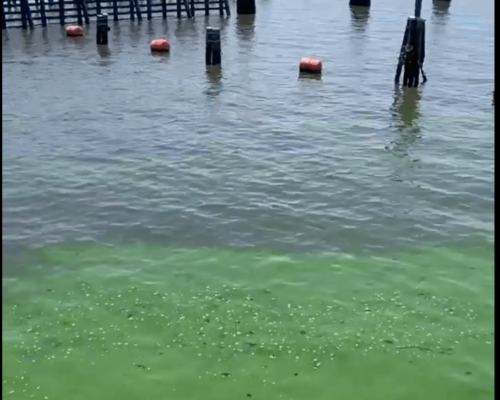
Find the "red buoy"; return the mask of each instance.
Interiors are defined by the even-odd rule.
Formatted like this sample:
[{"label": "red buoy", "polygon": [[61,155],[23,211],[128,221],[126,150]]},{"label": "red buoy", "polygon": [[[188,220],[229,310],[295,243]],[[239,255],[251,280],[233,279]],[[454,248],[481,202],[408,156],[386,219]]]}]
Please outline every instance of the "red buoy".
[{"label": "red buoy", "polygon": [[170,46],[168,40],[163,38],[159,38],[161,39],[155,39],[151,41],[150,46],[152,51],[169,51]]},{"label": "red buoy", "polygon": [[75,25],[71,25],[66,27],[66,32],[67,36],[83,36],[83,29],[81,26]]},{"label": "red buoy", "polygon": [[319,73],[321,73],[322,69],[322,61],[314,58],[302,58],[300,64],[300,72]]}]

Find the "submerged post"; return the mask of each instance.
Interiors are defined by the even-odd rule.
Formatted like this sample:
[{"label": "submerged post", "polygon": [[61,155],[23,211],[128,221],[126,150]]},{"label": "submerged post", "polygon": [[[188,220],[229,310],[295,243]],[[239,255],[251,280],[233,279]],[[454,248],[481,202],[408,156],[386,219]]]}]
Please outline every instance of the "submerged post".
[{"label": "submerged post", "polygon": [[371,5],[371,0],[350,0],[349,5],[352,6],[357,6],[370,7]]},{"label": "submerged post", "polygon": [[206,65],[221,65],[221,55],[220,32],[220,28],[215,28],[207,27],[206,32]]},{"label": "submerged post", "polygon": [[237,14],[255,14],[256,12],[255,0],[237,0]]},{"label": "submerged post", "polygon": [[108,32],[110,29],[108,25],[108,14],[99,14],[98,16],[97,14],[96,37],[96,41],[97,45],[107,45],[108,43]]},{"label": "submerged post", "polygon": [[425,20],[420,18],[421,12],[422,0],[416,0],[415,7],[415,17],[409,17],[407,23],[400,52],[395,79],[395,83],[399,84],[400,75],[404,67],[403,80],[403,86],[414,87],[418,87],[420,71],[422,74],[424,84],[427,80],[426,76],[423,70],[423,66],[425,55]]}]

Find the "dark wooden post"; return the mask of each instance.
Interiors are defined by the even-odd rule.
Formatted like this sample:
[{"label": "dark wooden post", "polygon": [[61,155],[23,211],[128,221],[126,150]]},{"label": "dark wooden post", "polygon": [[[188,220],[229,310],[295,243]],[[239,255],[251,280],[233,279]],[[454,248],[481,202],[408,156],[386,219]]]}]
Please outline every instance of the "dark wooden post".
[{"label": "dark wooden post", "polygon": [[186,13],[188,18],[192,18],[192,16],[188,2],[188,0],[184,0],[184,4]]},{"label": "dark wooden post", "polygon": [[118,7],[117,0],[113,0],[113,19],[114,21],[118,21]]},{"label": "dark wooden post", "polygon": [[181,17],[181,0],[177,0],[177,18],[180,19]]},{"label": "dark wooden post", "polygon": [[224,13],[224,9],[223,0],[219,0],[219,15],[222,17]]},{"label": "dark wooden post", "polygon": [[26,0],[26,12],[29,25],[30,29],[32,29],[34,28],[34,24],[32,19],[30,7],[29,2],[30,1]]},{"label": "dark wooden post", "polygon": [[166,0],[161,0],[162,4],[162,15],[163,19],[166,19],[167,17]]},{"label": "dark wooden post", "polygon": [[29,23],[30,28],[33,29],[34,27],[29,6],[28,0],[21,0],[21,4],[20,5],[21,11],[22,27],[23,29],[27,29]]},{"label": "dark wooden post", "polygon": [[147,0],[147,19],[150,20],[151,20],[152,16],[151,5],[151,0]]},{"label": "dark wooden post", "polygon": [[27,23],[25,11],[24,6],[24,1],[26,0],[21,0],[20,7],[21,13],[21,17],[22,27],[23,29],[27,29]]},{"label": "dark wooden post", "polygon": [[108,25],[108,14],[99,14],[98,16],[97,14],[96,37],[96,41],[97,45],[107,45],[108,43],[108,32],[110,29]]},{"label": "dark wooden post", "polygon": [[190,8],[191,6],[191,14],[194,18],[195,14],[195,0],[191,0],[191,1],[190,4],[191,2]]},{"label": "dark wooden post", "polygon": [[133,0],[133,3],[135,7],[137,15],[138,20],[142,20],[142,16],[140,8],[138,1],[139,0]]},{"label": "dark wooden post", "polygon": [[87,5],[86,0],[80,0],[81,2],[81,6],[83,10],[84,19],[86,24],[89,24],[90,22]]},{"label": "dark wooden post", "polygon": [[102,14],[101,13],[101,9],[100,0],[97,0],[95,1],[96,5],[96,15]]},{"label": "dark wooden post", "polygon": [[6,24],[5,11],[3,1],[2,3],[2,29],[6,29]]},{"label": "dark wooden post", "polygon": [[45,8],[45,0],[40,0],[40,7],[41,19],[42,27],[46,27],[47,26],[47,22]]},{"label": "dark wooden post", "polygon": [[370,7],[371,5],[371,0],[350,0],[349,5],[352,6],[359,6]]},{"label": "dark wooden post", "polygon": [[415,16],[416,18],[420,18],[421,16],[422,0],[416,0],[415,3]]},{"label": "dark wooden post", "polygon": [[433,0],[433,14],[440,17],[445,16],[449,13],[449,11],[451,1],[445,0]]},{"label": "dark wooden post", "polygon": [[77,8],[77,20],[78,24],[82,24],[83,21],[82,18],[81,1],[79,0],[75,0]]},{"label": "dark wooden post", "polygon": [[237,0],[237,14],[255,14],[256,12],[255,0]]},{"label": "dark wooden post", "polygon": [[65,21],[64,10],[64,0],[59,0],[59,16],[60,24],[63,25],[64,25]]},{"label": "dark wooden post", "polygon": [[209,16],[209,0],[205,0],[205,16]]},{"label": "dark wooden post", "polygon": [[227,17],[228,16],[230,16],[231,15],[230,10],[229,4],[228,0],[224,0],[225,8]]},{"label": "dark wooden post", "polygon": [[130,18],[133,22],[135,20],[134,11],[134,5],[133,0],[129,0],[129,8],[130,14]]},{"label": "dark wooden post", "polygon": [[221,65],[221,53],[220,32],[220,28],[215,28],[207,27],[206,32],[206,65]]},{"label": "dark wooden post", "polygon": [[415,17],[408,18],[400,53],[395,79],[395,83],[398,84],[401,72],[404,66],[403,82],[403,86],[414,87],[418,87],[420,71],[422,74],[424,84],[427,80],[426,76],[423,70],[423,66],[425,55],[425,20],[420,18],[421,12],[422,0],[416,0],[415,5]]}]

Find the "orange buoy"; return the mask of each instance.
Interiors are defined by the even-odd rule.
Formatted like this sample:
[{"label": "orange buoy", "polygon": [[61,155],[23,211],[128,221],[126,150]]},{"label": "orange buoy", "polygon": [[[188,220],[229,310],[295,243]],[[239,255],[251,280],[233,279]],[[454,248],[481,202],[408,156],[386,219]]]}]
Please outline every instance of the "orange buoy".
[{"label": "orange buoy", "polygon": [[300,72],[319,73],[321,73],[322,69],[322,61],[314,58],[302,58],[300,64]]},{"label": "orange buoy", "polygon": [[83,36],[83,29],[81,26],[75,25],[71,25],[66,27],[66,32],[67,36]]},{"label": "orange buoy", "polygon": [[160,38],[162,39],[155,39],[151,41],[150,46],[152,51],[169,51],[170,46],[168,40],[166,39]]}]

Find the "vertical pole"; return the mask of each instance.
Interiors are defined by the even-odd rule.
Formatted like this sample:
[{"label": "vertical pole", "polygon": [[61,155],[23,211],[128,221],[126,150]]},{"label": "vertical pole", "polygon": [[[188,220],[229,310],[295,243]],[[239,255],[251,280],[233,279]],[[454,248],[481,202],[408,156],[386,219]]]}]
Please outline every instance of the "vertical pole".
[{"label": "vertical pole", "polygon": [[75,0],[77,7],[77,20],[78,24],[82,24],[83,20],[82,19],[81,0]]},{"label": "vertical pole", "polygon": [[166,1],[167,0],[162,0],[162,15],[163,19],[166,19],[167,18]]},{"label": "vertical pole", "polygon": [[113,0],[113,19],[114,21],[118,21],[118,9],[117,0]]},{"label": "vertical pole", "polygon": [[420,18],[421,16],[422,0],[416,0],[415,3],[415,16],[416,18]]},{"label": "vertical pole", "polygon": [[231,15],[230,11],[229,2],[228,0],[224,0],[225,5],[226,15],[229,16]]},{"label": "vertical pole", "polygon": [[84,19],[86,24],[89,24],[90,22],[87,5],[86,0],[81,0],[81,4],[83,11]]},{"label": "vertical pole", "polygon": [[370,7],[371,5],[371,0],[350,0],[349,5],[352,6],[357,6]]},{"label": "vertical pole", "polygon": [[40,0],[40,7],[41,19],[42,27],[46,27],[47,26],[47,22],[45,10],[45,0]]},{"label": "vertical pole", "polygon": [[97,45],[107,45],[108,43],[108,32],[110,29],[108,25],[108,14],[100,14],[98,15],[97,16],[97,23],[96,28],[97,26],[96,41]]},{"label": "vertical pole", "polygon": [[30,1],[26,0],[26,14],[30,29],[33,29],[34,27],[33,21],[32,19],[30,7],[29,2]]},{"label": "vertical pole", "polygon": [[102,14],[101,13],[101,7],[100,0],[96,0],[96,15]]},{"label": "vertical pole", "polygon": [[135,5],[136,13],[137,11],[137,16],[138,20],[142,20],[142,17],[139,4],[138,1],[139,0],[133,0],[133,4]]},{"label": "vertical pole", "polygon": [[177,0],[177,18],[180,19],[181,17],[181,0]]},{"label": "vertical pole", "polygon": [[207,27],[206,32],[206,65],[221,65],[221,53],[220,32],[220,28],[215,28]]},{"label": "vertical pole", "polygon": [[7,28],[6,25],[5,10],[4,5],[2,0],[2,29],[6,29]]},{"label": "vertical pole", "polygon": [[151,20],[152,16],[151,7],[151,0],[147,0],[147,19],[150,20]]},{"label": "vertical pole", "polygon": [[205,0],[205,16],[209,16],[209,0]]},{"label": "vertical pole", "polygon": [[191,14],[194,18],[195,14],[195,0],[191,0]]},{"label": "vertical pole", "polygon": [[188,2],[188,0],[184,0],[184,4],[186,13],[188,18],[192,18],[191,11],[190,13],[190,8]]},{"label": "vertical pole", "polygon": [[237,0],[237,14],[254,14],[256,13],[255,0]]},{"label": "vertical pole", "polygon": [[222,18],[224,11],[223,4],[223,0],[219,0],[219,14]]},{"label": "vertical pole", "polygon": [[59,0],[59,14],[60,24],[63,25],[64,25],[65,21],[64,10],[64,0]]},{"label": "vertical pole", "polygon": [[133,22],[135,20],[134,11],[134,5],[133,0],[129,0],[129,8],[130,14],[130,18]]},{"label": "vertical pole", "polygon": [[409,19],[408,19],[404,34],[403,41],[401,46],[397,69],[396,71],[395,82],[397,84],[399,84],[399,81],[403,66],[405,62],[405,49],[407,45],[409,33]]},{"label": "vertical pole", "polygon": [[25,6],[25,0],[21,0],[20,3],[21,14],[22,26],[23,29],[27,29],[27,24]]}]

